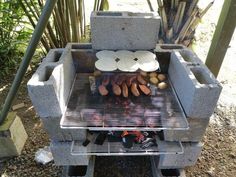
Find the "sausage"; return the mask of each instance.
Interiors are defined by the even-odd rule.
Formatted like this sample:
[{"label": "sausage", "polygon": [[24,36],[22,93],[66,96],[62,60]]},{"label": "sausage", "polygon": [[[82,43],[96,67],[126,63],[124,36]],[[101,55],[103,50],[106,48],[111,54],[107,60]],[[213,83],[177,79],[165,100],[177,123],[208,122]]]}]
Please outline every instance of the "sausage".
[{"label": "sausage", "polygon": [[138,90],[137,85],[136,83],[132,83],[131,87],[131,91],[134,96],[140,96],[140,94]]},{"label": "sausage", "polygon": [[120,84],[121,86],[124,81],[125,81],[126,77],[124,75],[120,75],[122,76],[119,76],[116,82],[116,84],[120,86]]},{"label": "sausage", "polygon": [[104,85],[100,85],[98,88],[99,92],[102,96],[104,96],[108,95],[109,92],[108,91]]},{"label": "sausage", "polygon": [[123,97],[127,98],[128,96],[128,88],[125,82],[123,82],[122,85],[122,91]]},{"label": "sausage", "polygon": [[151,83],[155,85],[156,84],[159,82],[157,78],[155,77],[151,77],[150,80]]},{"label": "sausage", "polygon": [[137,78],[138,82],[143,85],[146,85],[147,83],[140,74],[139,76],[138,74]]},{"label": "sausage", "polygon": [[113,84],[112,89],[114,94],[117,96],[121,95],[121,89],[119,85],[115,84]]},{"label": "sausage", "polygon": [[142,77],[147,77],[148,73],[147,75],[147,72],[143,71],[140,71],[140,75],[144,76]]},{"label": "sausage", "polygon": [[151,77],[157,77],[157,73],[156,72],[152,72],[148,75]]},{"label": "sausage", "polygon": [[129,88],[130,87],[132,83],[136,78],[136,76],[131,76],[130,78],[129,76],[126,80],[126,84]]},{"label": "sausage", "polygon": [[104,76],[103,78],[102,85],[107,86],[108,85],[110,81],[110,77],[108,76]]},{"label": "sausage", "polygon": [[139,85],[140,90],[146,95],[149,95],[151,92],[151,90],[145,85]]}]

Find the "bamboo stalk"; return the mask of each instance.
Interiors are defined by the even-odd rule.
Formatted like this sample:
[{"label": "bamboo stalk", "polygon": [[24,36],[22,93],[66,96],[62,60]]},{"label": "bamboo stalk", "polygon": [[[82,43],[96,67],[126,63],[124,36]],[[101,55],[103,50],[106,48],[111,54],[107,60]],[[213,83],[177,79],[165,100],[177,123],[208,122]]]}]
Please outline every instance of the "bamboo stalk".
[{"label": "bamboo stalk", "polygon": [[186,5],[186,2],[180,2],[180,6],[182,6],[181,9],[180,15],[178,21],[176,28],[175,34],[176,33],[178,32],[180,27],[182,24],[182,22],[183,18]]},{"label": "bamboo stalk", "polygon": [[192,0],[191,4],[190,5],[186,15],[188,16],[192,16],[191,15],[199,0]]}]

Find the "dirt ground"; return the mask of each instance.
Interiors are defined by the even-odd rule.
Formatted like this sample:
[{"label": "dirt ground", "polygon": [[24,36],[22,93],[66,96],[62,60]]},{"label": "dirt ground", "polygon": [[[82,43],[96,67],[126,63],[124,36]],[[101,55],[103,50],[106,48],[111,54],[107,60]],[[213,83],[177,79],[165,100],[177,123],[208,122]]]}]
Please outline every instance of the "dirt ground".
[{"label": "dirt ground", "polygon": [[[236,88],[236,62],[234,61],[236,56],[236,34],[234,34],[231,43],[220,72],[218,79],[222,84],[224,88],[221,95],[220,99],[214,114],[211,118],[210,124],[203,139],[204,147],[200,157],[196,165],[192,167],[186,168],[186,173],[187,177],[235,177],[236,171]],[[16,98],[14,104],[25,102],[25,107],[16,111],[21,118],[29,136],[21,156],[11,159],[4,163],[0,163],[0,171],[1,177],[27,177],[31,176],[40,177],[56,177],[60,176],[61,168],[57,167],[51,163],[45,166],[39,165],[34,161],[35,152],[40,148],[49,145],[49,141],[47,136],[42,127],[42,125],[32,106],[27,93],[26,84],[33,72],[31,70],[24,79],[24,80]],[[98,177],[106,176],[113,177],[129,177],[134,176],[147,177],[151,177],[150,168],[150,163],[146,158],[137,160],[140,162],[138,166],[134,166],[133,161],[129,160],[124,163],[121,157],[116,159],[104,158],[106,159],[95,166],[95,176]],[[203,61],[205,60],[207,53],[217,20],[222,3],[220,0],[216,0],[214,5],[204,18],[196,33],[196,41],[193,48]],[[0,103],[3,102],[14,76],[11,76],[0,83]],[[127,5],[129,8],[137,6],[138,11],[143,4],[143,1],[133,1]],[[114,0],[111,8],[115,7],[116,3],[120,6],[122,11],[124,0],[118,2]],[[129,167],[134,170],[128,174],[127,171],[126,166],[131,166]],[[148,11],[148,6],[144,8]],[[138,174],[134,174],[135,170]]]}]

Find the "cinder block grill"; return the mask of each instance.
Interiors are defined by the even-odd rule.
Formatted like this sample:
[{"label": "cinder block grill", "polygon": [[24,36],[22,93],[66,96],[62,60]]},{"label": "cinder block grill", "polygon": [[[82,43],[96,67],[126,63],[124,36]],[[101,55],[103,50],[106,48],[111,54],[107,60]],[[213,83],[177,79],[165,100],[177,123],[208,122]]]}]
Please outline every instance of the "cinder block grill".
[{"label": "cinder block grill", "polygon": [[[43,122],[44,126],[52,141],[51,146],[55,164],[63,166],[87,166],[93,164],[94,156],[150,156],[153,170],[158,172],[153,173],[161,177],[169,173],[165,169],[181,169],[195,164],[202,148],[201,139],[209,122],[209,118],[213,111],[222,88],[207,68],[193,52],[181,45],[161,44],[155,45],[157,41],[157,33],[159,29],[160,17],[149,13],[104,12],[102,13],[95,13],[91,16],[92,36],[92,44],[83,44],[69,43],[65,49],[54,49],[50,51],[28,83],[29,95],[36,110]],[[121,74],[127,76],[136,75],[139,71],[135,73],[116,72],[103,72],[101,77],[95,80],[95,89],[91,90],[91,82],[89,78],[95,70],[96,52],[104,49],[117,50],[127,46],[126,50],[135,51],[145,49],[155,53],[160,66],[159,72],[166,74],[168,89],[161,90],[150,84],[151,96],[141,95],[137,97],[130,95],[126,98],[112,94],[110,85],[106,86],[110,94],[102,97],[98,92],[97,88],[103,77]],[[123,136],[124,132],[141,133],[146,135],[147,144],[151,142],[151,146],[145,146],[139,143],[127,143]],[[107,34],[100,31],[105,26],[110,26],[110,33],[115,36],[119,34],[125,36],[126,40],[122,38],[120,44],[118,38],[105,38]],[[132,30],[135,25],[137,29],[135,35]],[[179,176],[184,177],[184,173],[182,170]],[[89,167],[90,175],[94,167]],[[139,141],[133,137],[129,136],[132,140]],[[153,31],[147,34],[146,31]],[[115,134],[120,135],[115,138]],[[112,34],[113,25],[114,29]]]}]

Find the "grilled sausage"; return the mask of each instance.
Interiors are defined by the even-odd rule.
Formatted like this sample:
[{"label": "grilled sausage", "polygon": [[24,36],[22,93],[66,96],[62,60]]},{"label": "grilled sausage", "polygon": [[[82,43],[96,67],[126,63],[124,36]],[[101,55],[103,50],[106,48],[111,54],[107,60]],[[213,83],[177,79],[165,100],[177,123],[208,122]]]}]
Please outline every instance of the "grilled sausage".
[{"label": "grilled sausage", "polygon": [[99,92],[102,96],[104,96],[108,95],[109,92],[108,91],[104,85],[100,85],[98,88]]},{"label": "grilled sausage", "polygon": [[128,96],[128,88],[125,82],[123,82],[122,85],[122,91],[123,97],[127,98]]},{"label": "grilled sausage", "polygon": [[149,95],[151,92],[151,90],[145,85],[139,85],[140,90],[146,95]]},{"label": "grilled sausage", "polygon": [[119,85],[115,84],[113,84],[112,89],[114,94],[117,96],[121,95],[121,89]]},{"label": "grilled sausage", "polygon": [[147,83],[140,74],[139,76],[138,74],[137,78],[138,82],[143,85],[146,85]]},{"label": "grilled sausage", "polygon": [[124,75],[120,75],[122,76],[119,76],[116,82],[117,85],[121,86],[124,81],[125,81],[126,77]]},{"label": "grilled sausage", "polygon": [[140,96],[140,94],[138,90],[137,85],[136,83],[132,83],[131,87],[131,91],[134,96]]},{"label": "grilled sausage", "polygon": [[129,88],[130,87],[132,83],[136,78],[136,76],[131,76],[130,78],[129,76],[126,80],[126,84]]},{"label": "grilled sausage", "polygon": [[144,77],[147,77],[148,73],[147,75],[147,72],[143,71],[140,71],[140,75]]}]

